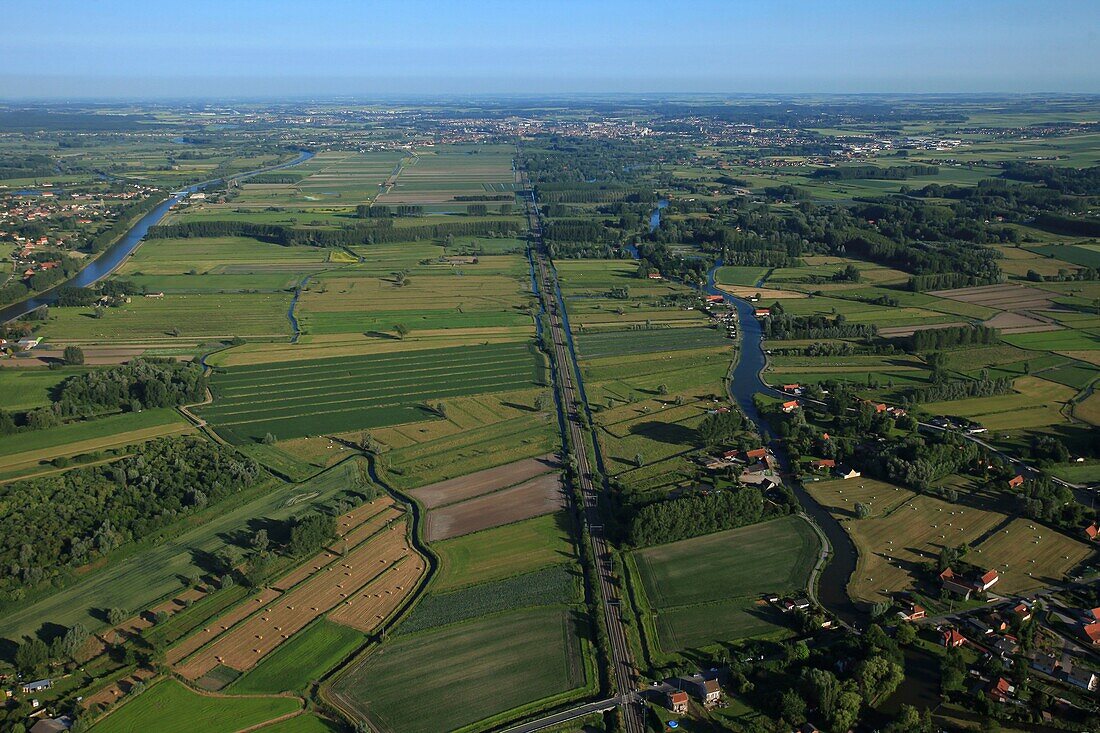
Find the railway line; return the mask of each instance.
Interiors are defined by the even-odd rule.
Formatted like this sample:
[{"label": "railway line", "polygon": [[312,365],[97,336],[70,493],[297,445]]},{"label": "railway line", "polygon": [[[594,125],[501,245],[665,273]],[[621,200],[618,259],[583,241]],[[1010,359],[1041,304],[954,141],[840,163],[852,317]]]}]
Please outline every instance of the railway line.
[{"label": "railway line", "polygon": [[531,256],[540,299],[549,324],[549,341],[553,350],[553,375],[561,400],[560,408],[563,412],[563,424],[575,449],[579,487],[583,505],[580,509],[589,536],[601,598],[602,611],[609,639],[615,693],[627,733],[643,733],[645,710],[638,692],[638,670],[634,663],[622,620],[619,584],[614,574],[610,544],[605,532],[599,499],[600,488],[595,481],[596,472],[586,449],[589,429],[582,415],[585,409],[579,371],[564,314],[564,306],[556,274],[543,240],[540,212],[533,191],[526,203],[531,242]]}]

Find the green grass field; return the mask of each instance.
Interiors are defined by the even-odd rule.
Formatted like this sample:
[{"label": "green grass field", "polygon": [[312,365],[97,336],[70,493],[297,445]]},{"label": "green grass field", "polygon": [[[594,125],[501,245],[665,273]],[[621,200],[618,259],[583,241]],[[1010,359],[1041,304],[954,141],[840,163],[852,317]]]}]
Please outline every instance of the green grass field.
[{"label": "green grass field", "polygon": [[659,643],[665,652],[755,636],[779,629],[775,610],[755,603],[765,593],[790,593],[803,591],[818,555],[819,542],[811,527],[801,518],[789,516],[767,522],[640,550],[632,555],[648,602],[657,611]]},{"label": "green grass field", "polygon": [[468,587],[441,594],[433,593],[421,601],[410,616],[403,621],[398,631],[403,634],[413,633],[427,629],[457,623],[485,615],[527,607],[565,603],[572,604],[579,600],[580,573],[565,566],[553,566],[537,571]]},{"label": "green grass field", "polygon": [[453,730],[529,703],[564,693],[585,684],[584,665],[574,615],[562,608],[539,608],[486,617],[475,621],[393,639],[336,681],[333,691],[357,713],[376,721],[382,730],[399,732]]},{"label": "green grass field", "polygon": [[422,405],[449,397],[520,389],[536,385],[543,377],[543,360],[528,343],[509,343],[354,357],[349,357],[235,367],[218,371],[212,380],[215,403],[198,410],[220,434],[235,443],[259,441],[269,432],[281,440],[412,422],[432,416]]},{"label": "green grass field", "polygon": [[464,586],[508,577],[575,558],[572,540],[565,524],[568,519],[560,513],[535,518],[475,533],[433,544],[432,547],[441,558],[441,569],[432,586],[433,592],[442,592]]},{"label": "green grass field", "polygon": [[89,369],[85,367],[66,367],[59,369],[18,368],[0,368],[0,410],[15,411],[25,410],[50,404],[50,392],[56,386],[73,375],[86,373]]},{"label": "green grass field", "polygon": [[318,680],[365,643],[367,636],[352,628],[321,619],[280,646],[257,666],[248,671],[225,689],[228,694],[257,694],[304,691],[311,682]]},{"label": "green grass field", "polygon": [[260,697],[240,698],[199,695],[175,680],[167,680],[151,687],[137,697],[128,701],[91,729],[96,733],[147,733],[154,730],[160,733],[192,733],[199,730],[205,733],[231,733],[293,712],[301,708],[301,700],[293,697]]}]

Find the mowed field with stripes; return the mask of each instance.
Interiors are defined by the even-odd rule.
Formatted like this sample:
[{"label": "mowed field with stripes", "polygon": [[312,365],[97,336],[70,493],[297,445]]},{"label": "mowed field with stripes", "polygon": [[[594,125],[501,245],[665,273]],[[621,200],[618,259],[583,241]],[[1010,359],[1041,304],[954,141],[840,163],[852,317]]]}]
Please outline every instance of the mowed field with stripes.
[{"label": "mowed field with stripes", "polygon": [[211,380],[214,403],[197,411],[226,439],[237,444],[262,440],[268,433],[280,440],[379,427],[426,419],[432,414],[426,405],[442,398],[524,389],[544,383],[544,361],[532,343],[525,341],[394,353],[263,364],[217,369]]}]

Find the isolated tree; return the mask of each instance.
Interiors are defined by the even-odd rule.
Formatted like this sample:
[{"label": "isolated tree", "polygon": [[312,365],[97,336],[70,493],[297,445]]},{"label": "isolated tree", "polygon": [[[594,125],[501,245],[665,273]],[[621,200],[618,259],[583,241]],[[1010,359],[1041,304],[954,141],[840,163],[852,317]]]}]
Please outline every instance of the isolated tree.
[{"label": "isolated tree", "polygon": [[274,445],[277,441],[277,437],[272,433],[266,432],[262,439],[262,443],[265,445]]},{"label": "isolated tree", "polygon": [[116,607],[112,607],[107,612],[107,620],[112,625],[117,625],[126,619],[128,615],[124,609]]},{"label": "isolated tree", "polygon": [[62,652],[64,656],[74,662],[78,662],[81,660],[83,651],[90,636],[89,630],[81,623],[78,623],[67,630],[62,640]]},{"label": "isolated tree", "polygon": [[409,333],[409,329],[405,325],[401,324],[397,324],[392,328],[399,339],[403,339]]},{"label": "isolated tree", "polygon": [[641,453],[637,453],[634,457],[634,463],[636,467],[641,467],[644,463],[644,458]]},{"label": "isolated tree", "polygon": [[63,361],[69,365],[80,365],[84,364],[85,358],[84,353],[80,347],[74,346],[67,346],[63,352]]},{"label": "isolated tree", "polygon": [[868,504],[861,502],[857,502],[855,506],[855,510],[857,518],[862,519],[868,518],[871,514],[871,509]]},{"label": "isolated tree", "polygon": [[269,545],[269,540],[267,531],[264,529],[258,529],[252,537],[251,544],[252,548],[257,552],[261,554],[266,551]]}]

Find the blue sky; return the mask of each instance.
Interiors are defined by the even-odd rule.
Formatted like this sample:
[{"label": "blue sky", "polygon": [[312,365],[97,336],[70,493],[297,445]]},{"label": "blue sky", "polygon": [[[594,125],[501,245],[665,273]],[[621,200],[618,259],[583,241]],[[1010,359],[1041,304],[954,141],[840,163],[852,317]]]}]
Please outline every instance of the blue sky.
[{"label": "blue sky", "polygon": [[677,0],[528,0],[490,1],[194,0],[183,2],[123,2],[108,0],[0,1],[0,97],[225,97],[606,92],[826,93],[833,92],[1100,92],[1100,1],[1088,0],[923,0],[821,0],[800,2]]}]

